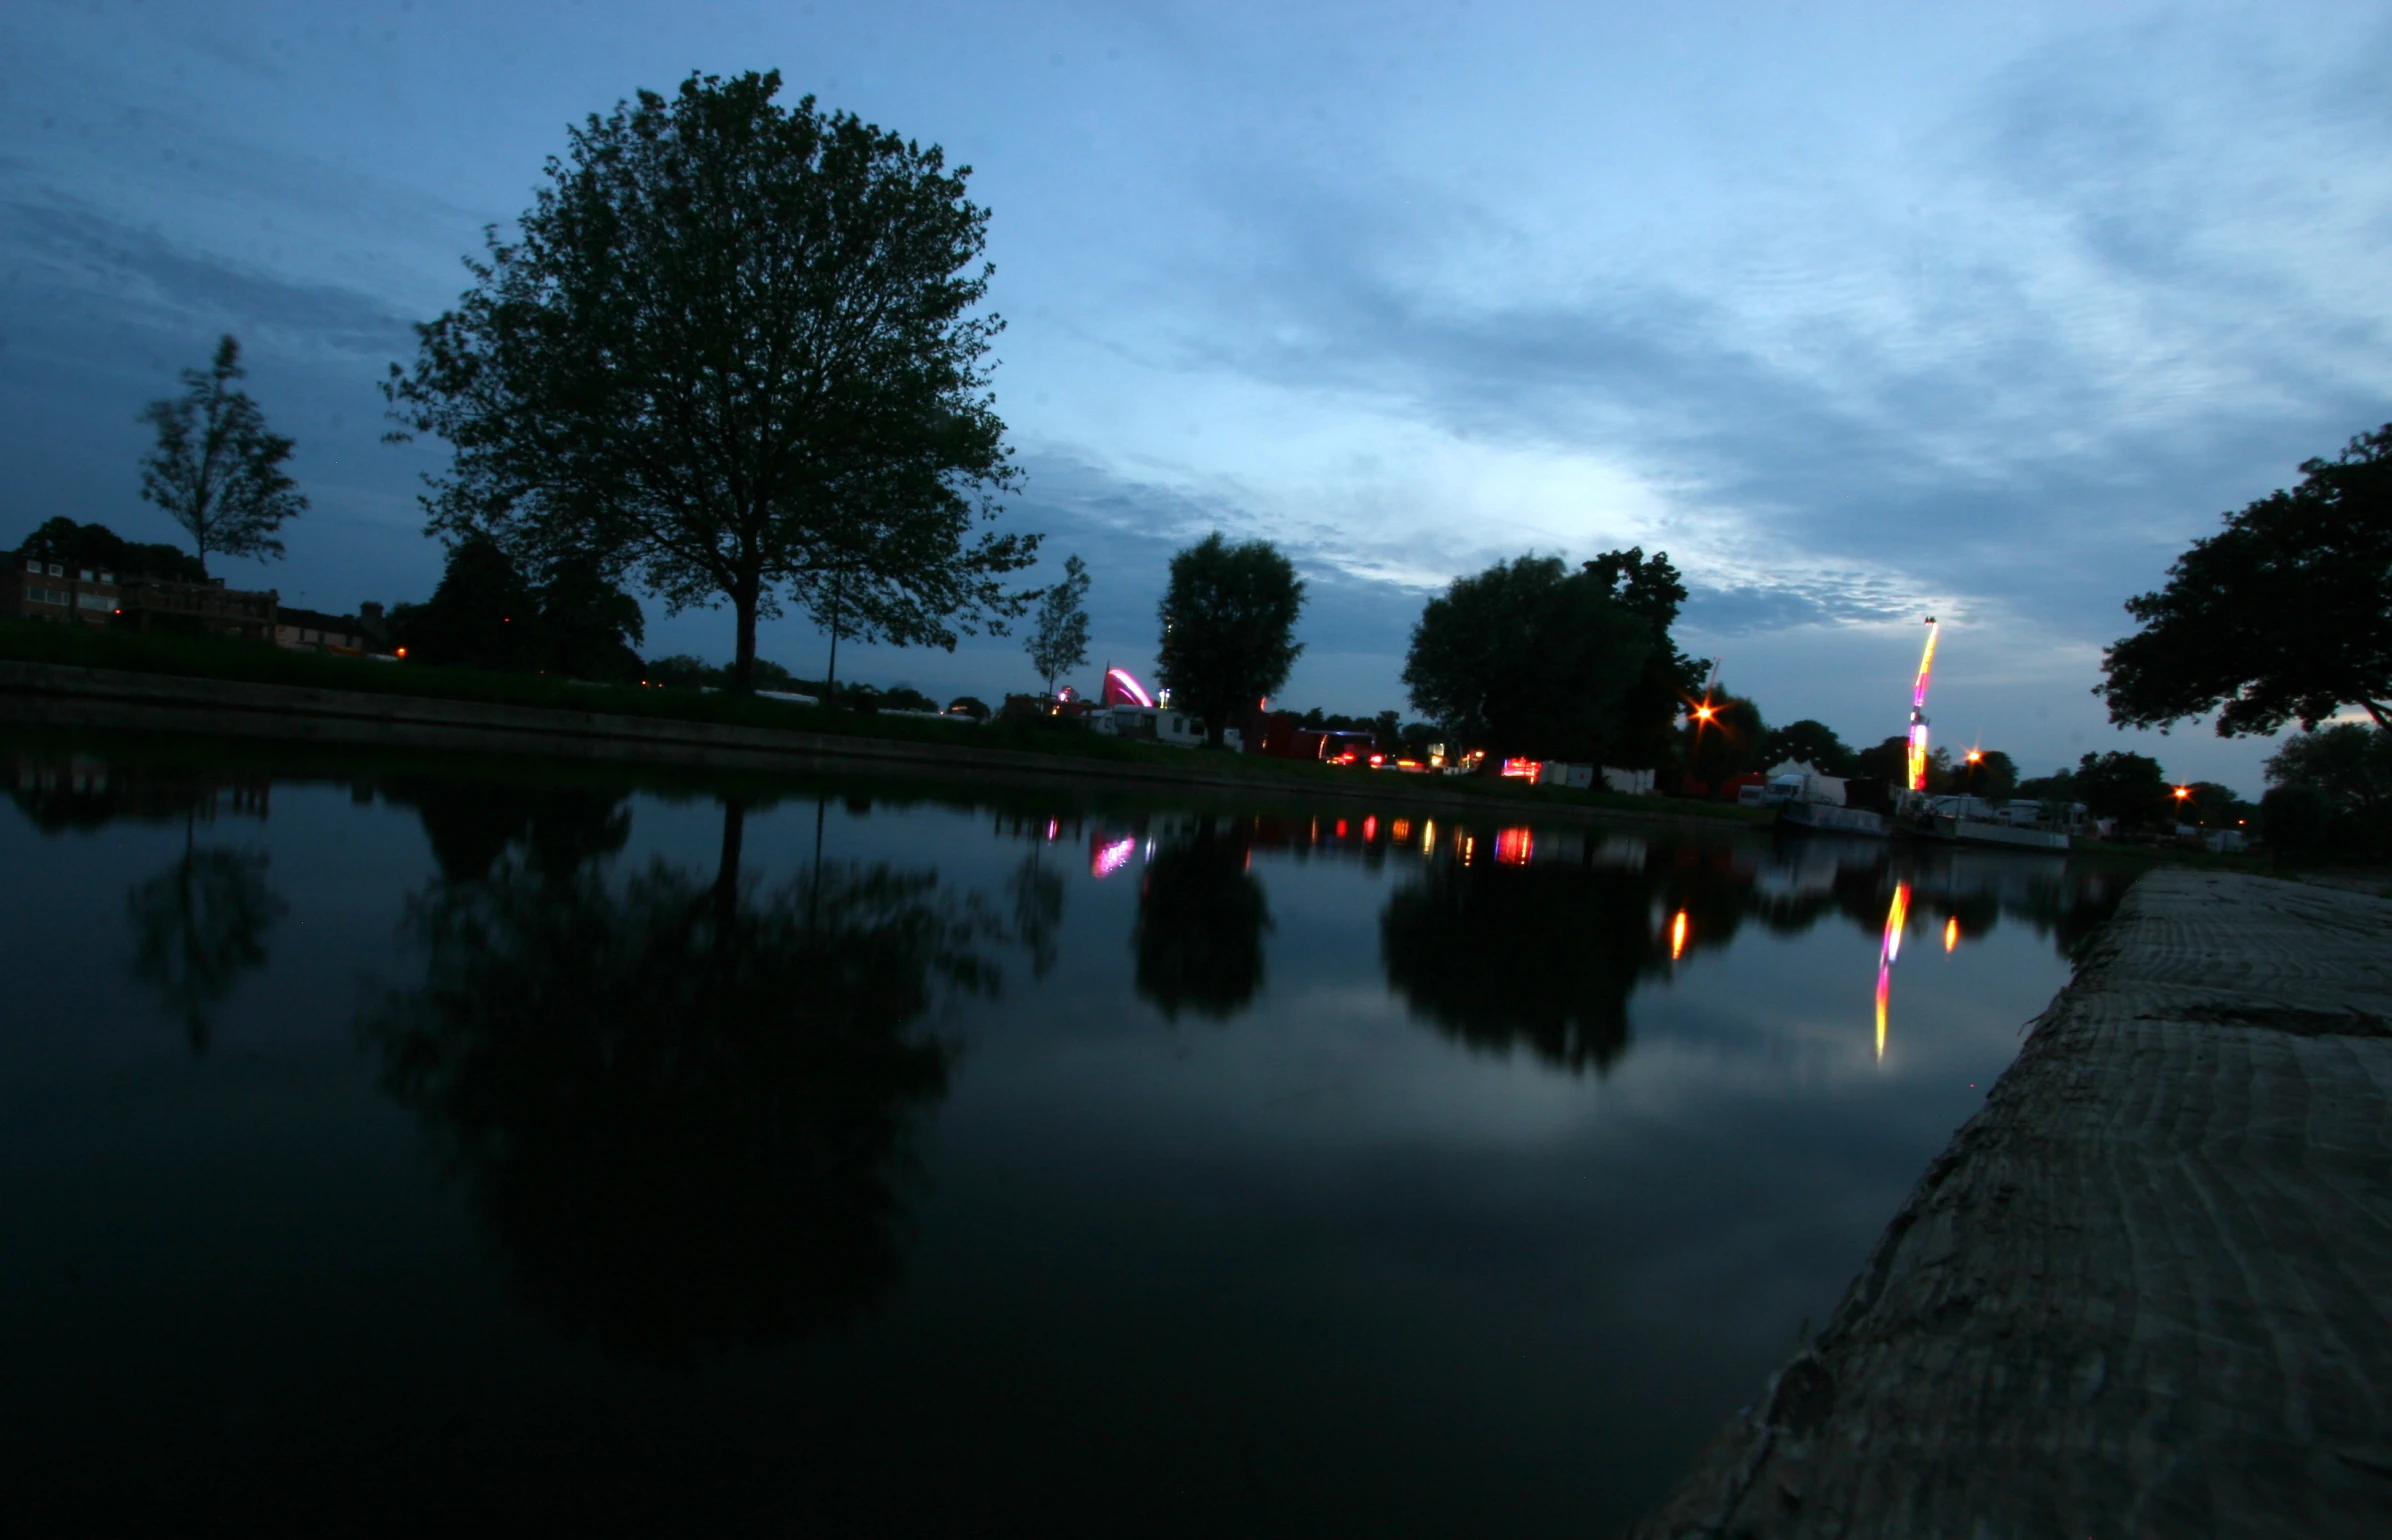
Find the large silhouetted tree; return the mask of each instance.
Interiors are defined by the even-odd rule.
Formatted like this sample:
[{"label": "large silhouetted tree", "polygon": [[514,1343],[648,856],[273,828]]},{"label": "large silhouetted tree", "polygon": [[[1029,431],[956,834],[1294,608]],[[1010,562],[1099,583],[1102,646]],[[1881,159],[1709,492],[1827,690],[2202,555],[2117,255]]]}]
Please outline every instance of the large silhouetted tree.
[{"label": "large silhouetted tree", "polygon": [[1639,546],[1607,552],[1583,564],[1583,570],[1616,601],[1648,624],[1652,645],[1636,678],[1621,695],[1615,725],[1606,737],[1600,757],[1604,763],[1639,768],[1669,764],[1674,747],[1673,732],[1682,704],[1700,688],[1706,662],[1686,656],[1674,641],[1673,627],[1688,590],[1665,551],[1646,557]]},{"label": "large silhouetted tree", "polygon": [[184,395],[150,402],[140,416],[156,432],[156,443],[142,463],[142,498],[160,507],[190,534],[203,576],[209,553],[262,559],[281,556],[284,548],[275,532],[284,521],[303,512],[308,504],[283,466],[294,451],[294,441],[268,431],[257,403],[233,383],[245,376],[235,338],[222,336],[208,369],[184,371]]},{"label": "large silhouetted tree", "polygon": [[1176,553],[1170,563],[1167,590],[1159,608],[1158,679],[1174,693],[1174,705],[1202,717],[1210,744],[1219,745],[1226,727],[1252,711],[1283,683],[1304,647],[1293,636],[1305,599],[1305,586],[1286,557],[1270,542],[1258,540],[1232,545],[1217,530],[1200,543]]},{"label": "large silhouetted tree", "polygon": [[1765,768],[1790,761],[1805,763],[1825,775],[1842,776],[1853,773],[1854,753],[1833,730],[1813,719],[1803,719],[1782,726],[1769,728],[1762,736],[1759,748],[1759,761]]},{"label": "large silhouetted tree", "polygon": [[2272,493],[2227,516],[2221,533],[2198,541],[2170,568],[2166,588],[2130,599],[2126,607],[2143,628],[2107,650],[2103,693],[2116,724],[2159,728],[2216,710],[2219,735],[2274,733],[2292,719],[2312,728],[2346,704],[2363,707],[2380,727],[2392,727],[2392,424],[2354,439],[2337,458],[2306,461],[2299,486]]},{"label": "large silhouetted tree", "polygon": [[1595,762],[1623,724],[1621,708],[1657,646],[1651,623],[1613,596],[1611,578],[1589,566],[1572,572],[1559,558],[1524,556],[1459,579],[1427,603],[1413,633],[1403,675],[1414,707],[1440,723],[1463,746],[1485,748],[1493,762],[1512,755]]},{"label": "large silhouetted tree", "polygon": [[649,91],[578,128],[510,240],[494,236],[457,308],[423,327],[413,370],[393,368],[387,390],[405,430],[447,438],[455,461],[427,501],[435,529],[494,531],[537,571],[568,550],[598,555],[610,575],[631,570],[672,610],[727,602],[737,618],[732,687],[752,689],[757,621],[796,603],[838,637],[954,647],[959,632],[1002,629],[1027,603],[1003,579],[1034,559],[1036,537],[980,531],[1016,477],[988,391],[987,353],[1002,322],[977,312],[991,269],[981,263],[988,214],[965,197],[968,168],[847,114],[778,104],[778,73],[689,77],[670,100]]}]

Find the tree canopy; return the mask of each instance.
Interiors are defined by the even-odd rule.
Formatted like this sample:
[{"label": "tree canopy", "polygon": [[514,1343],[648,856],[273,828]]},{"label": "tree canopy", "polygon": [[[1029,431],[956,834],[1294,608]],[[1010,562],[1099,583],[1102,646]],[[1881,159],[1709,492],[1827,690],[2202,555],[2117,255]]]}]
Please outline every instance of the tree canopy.
[{"label": "tree canopy", "polygon": [[1639,546],[1607,552],[1583,564],[1583,568],[1604,591],[1648,624],[1654,643],[1639,674],[1623,694],[1618,709],[1618,724],[1602,754],[1603,762],[1630,768],[1656,767],[1670,762],[1674,730],[1683,703],[1700,689],[1706,662],[1683,654],[1671,633],[1687,594],[1687,589],[1665,551],[1646,557]]},{"label": "tree canopy", "polygon": [[122,576],[136,574],[178,581],[203,581],[206,575],[200,561],[169,544],[130,542],[98,522],[81,524],[65,516],[54,516],[43,523],[17,547],[21,558],[58,562],[75,568],[110,571]]},{"label": "tree canopy", "polygon": [[1690,715],[1681,730],[1683,764],[1690,773],[1705,781],[1716,782],[1768,767],[1764,751],[1768,738],[1766,726],[1756,704],[1749,699],[1717,694],[1707,699],[1708,715]]},{"label": "tree canopy", "polygon": [[2353,439],[2337,458],[2306,461],[2299,486],[2272,493],[2227,516],[2223,532],[2196,542],[2169,570],[2167,587],[2126,602],[2142,629],[2106,651],[2104,694],[2114,723],[2159,728],[2220,708],[2216,726],[2220,736],[2273,733],[2292,719],[2312,728],[2346,704],[2365,708],[2379,727],[2392,726],[2392,425]]},{"label": "tree canopy", "polygon": [[978,312],[992,269],[982,262],[988,214],[965,197],[969,167],[947,171],[942,153],[813,103],[779,106],[777,72],[689,77],[671,100],[649,91],[574,130],[510,242],[493,235],[457,308],[421,327],[413,370],[393,366],[386,390],[403,431],[446,438],[455,457],[426,500],[435,531],[488,530],[539,569],[566,551],[592,554],[610,577],[631,572],[671,610],[728,603],[736,617],[733,687],[752,689],[756,623],[796,604],[838,638],[953,648],[960,632],[1001,631],[1028,603],[1004,578],[1033,561],[1037,537],[982,529],[1017,478],[988,389],[988,351],[1002,321]]},{"label": "tree canopy", "polygon": [[1306,590],[1287,558],[1269,541],[1231,544],[1218,532],[1172,556],[1167,588],[1159,610],[1158,678],[1174,695],[1175,705],[1202,717],[1210,744],[1219,745],[1226,725],[1250,712],[1282,685],[1304,647],[1293,638]]},{"label": "tree canopy", "polygon": [[1759,761],[1765,768],[1789,761],[1806,763],[1824,775],[1842,776],[1854,773],[1854,753],[1833,730],[1814,719],[1804,719],[1767,730],[1760,741]]},{"label": "tree canopy", "polygon": [[428,604],[401,604],[391,614],[393,640],[414,662],[518,672],[544,670],[590,680],[637,680],[644,672],[634,645],[645,636],[638,603],[607,580],[592,557],[576,553],[565,554],[539,585],[528,581],[511,555],[494,539],[476,532],[454,542],[442,580]]},{"label": "tree canopy", "polygon": [[1065,672],[1085,665],[1088,659],[1089,619],[1084,604],[1090,581],[1084,562],[1076,555],[1066,558],[1063,577],[1044,591],[1025,645],[1034,668],[1043,679],[1049,696],[1055,692],[1057,679]]},{"label": "tree canopy", "polygon": [[160,507],[190,534],[202,575],[209,553],[263,559],[282,556],[284,547],[274,531],[309,505],[283,466],[294,451],[294,441],[267,431],[261,409],[233,383],[245,377],[235,337],[222,336],[208,370],[184,370],[184,395],[151,402],[139,416],[156,431],[157,442],[142,463],[142,498]]},{"label": "tree canopy", "polygon": [[2003,750],[1971,751],[1978,756],[1972,764],[1965,754],[1954,772],[1960,790],[1992,802],[2004,801],[2016,794],[2019,778],[2015,760]]},{"label": "tree canopy", "polygon": [[2096,816],[2112,817],[2129,826],[2156,821],[2169,814],[2170,788],[2159,763],[2145,755],[2122,751],[2110,751],[2097,756],[2086,752],[2071,775],[2076,797]]},{"label": "tree canopy", "polygon": [[2375,859],[2392,853],[2392,731],[2345,722],[2286,738],[2278,752],[2266,762],[2265,770],[2271,789],[2262,801],[2271,841],[2284,846],[2307,846]]},{"label": "tree canopy", "polygon": [[1415,708],[1442,724],[1461,745],[1484,747],[1492,761],[1513,755],[1596,763],[1623,726],[1623,706],[1658,644],[1650,622],[1613,595],[1612,582],[1591,563],[1572,572],[1560,558],[1526,555],[1459,579],[1427,603],[1412,635],[1403,677]]}]

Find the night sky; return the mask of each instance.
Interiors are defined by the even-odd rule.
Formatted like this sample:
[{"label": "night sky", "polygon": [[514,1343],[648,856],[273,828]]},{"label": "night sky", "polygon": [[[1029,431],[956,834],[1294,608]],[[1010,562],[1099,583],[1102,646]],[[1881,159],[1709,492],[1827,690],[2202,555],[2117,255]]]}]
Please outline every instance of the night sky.
[{"label": "night sky", "polygon": [[[288,561],[225,572],[323,610],[427,596],[441,565],[413,498],[438,446],[388,446],[377,380],[467,282],[459,260],[523,208],[570,121],[696,71],[780,68],[788,89],[946,149],[992,214],[998,406],[1029,476],[1004,518],[1091,563],[1097,658],[1147,668],[1166,556],[1212,528],[1279,541],[1312,586],[1303,658],[1281,701],[1358,712],[1401,708],[1400,656],[1423,597],[1456,575],[1530,549],[1580,558],[1627,543],[1668,550],[1696,587],[1681,637],[1776,722],[1816,715],[1858,745],[1901,731],[1923,614],[1946,622],[1932,715],[1940,742],[2007,749],[2033,774],[2089,749],[2133,747],[2255,797],[2266,744],[2115,733],[2092,695],[2100,650],[2186,542],[2392,413],[2392,15],[2379,5],[1936,6],[741,4],[18,4],[0,26],[0,545],[59,513],[151,540],[176,534],[137,494],[138,410],[232,331],[314,509],[286,532]],[[1015,638],[939,652],[842,651],[842,674],[986,698],[1036,685]],[[730,654],[728,611],[665,616],[651,603],[648,650]],[[821,634],[793,619],[766,627],[764,655],[819,674]]]}]

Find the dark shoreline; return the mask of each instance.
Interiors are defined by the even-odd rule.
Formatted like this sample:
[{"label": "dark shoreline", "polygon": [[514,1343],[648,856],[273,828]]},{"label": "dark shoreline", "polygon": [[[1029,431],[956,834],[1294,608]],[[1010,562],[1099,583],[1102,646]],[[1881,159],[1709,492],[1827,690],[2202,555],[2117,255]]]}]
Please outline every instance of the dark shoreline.
[{"label": "dark shoreline", "polygon": [[1629,1532],[1637,1540],[1692,1537],[2142,1535],[2376,1536],[2392,1500],[2392,1165],[2392,902],[2244,875],[2177,870],[2142,876],[2002,1078],[1895,1217],[1831,1322],[1713,1441],[1663,1508]]},{"label": "dark shoreline", "polygon": [[[1432,809],[1481,817],[1670,826],[1730,834],[1763,833],[1766,826],[1717,812],[1605,805],[1580,793],[1449,787],[1425,776],[1363,771],[1273,775],[1242,767],[1212,769],[1187,750],[1158,751],[1158,758],[1113,758],[997,747],[970,742],[975,726],[929,724],[958,738],[949,743],[412,695],[383,694],[40,663],[0,661],[0,720],[34,726],[166,732],[326,746],[511,756],[737,774],[863,776],[1015,787],[1057,787],[1289,803],[1325,802]],[[1158,759],[1162,753],[1190,756],[1187,766]]]}]

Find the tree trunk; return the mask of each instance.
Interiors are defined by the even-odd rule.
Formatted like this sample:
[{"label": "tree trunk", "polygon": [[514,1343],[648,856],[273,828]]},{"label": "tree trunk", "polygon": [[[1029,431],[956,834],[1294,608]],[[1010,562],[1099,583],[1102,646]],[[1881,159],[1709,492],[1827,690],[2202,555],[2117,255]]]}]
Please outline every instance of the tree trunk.
[{"label": "tree trunk", "polygon": [[755,687],[756,639],[758,597],[755,587],[751,584],[733,596],[736,619],[736,643],[730,686],[734,693],[745,695],[752,694]]},{"label": "tree trunk", "polygon": [[732,797],[724,802],[721,846],[715,890],[718,938],[727,933],[736,915],[744,828],[745,801]]},{"label": "tree trunk", "polygon": [[843,565],[834,568],[829,618],[830,645],[826,673],[824,705],[837,706],[836,683],[836,657],[840,632],[840,602],[842,595]]}]

